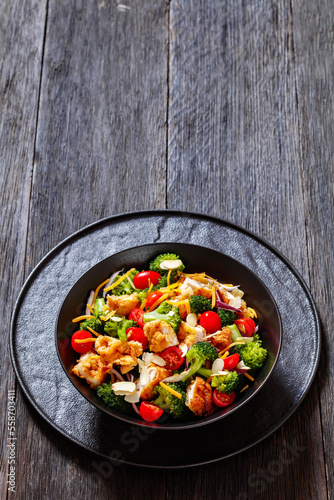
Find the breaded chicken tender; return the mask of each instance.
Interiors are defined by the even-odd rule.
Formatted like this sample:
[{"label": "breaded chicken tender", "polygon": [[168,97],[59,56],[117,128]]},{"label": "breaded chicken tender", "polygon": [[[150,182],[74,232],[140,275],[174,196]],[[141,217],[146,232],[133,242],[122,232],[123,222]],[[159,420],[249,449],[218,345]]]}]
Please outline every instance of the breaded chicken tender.
[{"label": "breaded chicken tender", "polygon": [[111,368],[113,364],[121,365],[121,373],[124,374],[130,371],[133,367],[137,365],[137,358],[143,353],[142,343],[135,341],[123,341],[107,336],[99,336],[95,343],[95,348],[98,354],[109,364],[109,368]]},{"label": "breaded chicken tender", "polygon": [[105,380],[108,369],[109,371],[108,363],[106,360],[99,356],[91,349],[88,353],[82,354],[77,364],[73,367],[72,372],[77,376],[85,379],[92,389],[97,388]]},{"label": "breaded chicken tender", "polygon": [[179,342],[183,342],[189,348],[194,344],[199,341],[203,341],[205,338],[205,332],[203,328],[201,326],[193,327],[187,324],[186,322],[182,321],[177,335],[179,340]]},{"label": "breaded chicken tender", "polygon": [[212,413],[213,409],[213,396],[212,389],[209,383],[205,381],[200,377],[196,377],[195,379],[187,388],[186,404],[193,413],[197,416],[208,416]]},{"label": "breaded chicken tender", "polygon": [[107,300],[109,309],[115,311],[120,317],[126,316],[135,308],[139,306],[139,300],[137,292],[135,292],[130,295],[122,295],[118,296],[112,295],[107,295]]},{"label": "breaded chicken tender", "polygon": [[149,375],[150,382],[146,385],[145,385],[140,394],[141,399],[146,400],[150,400],[156,397],[153,393],[154,387],[159,384],[159,382],[172,375],[172,371],[165,368],[157,365],[151,362],[147,366],[147,368]]},{"label": "breaded chicken tender", "polygon": [[211,340],[212,343],[217,349],[222,350],[224,349],[233,342],[232,337],[232,333],[230,329],[226,327],[224,327],[224,328],[212,337]]},{"label": "breaded chicken tender", "polygon": [[211,300],[212,296],[212,290],[208,288],[200,287],[195,289],[194,288],[193,295],[200,295],[206,298]]},{"label": "breaded chicken tender", "polygon": [[147,338],[149,342],[149,347],[151,351],[156,352],[160,352],[170,346],[178,345],[179,341],[173,329],[169,324],[164,321],[156,320],[149,322],[145,324],[144,329],[144,333]]}]

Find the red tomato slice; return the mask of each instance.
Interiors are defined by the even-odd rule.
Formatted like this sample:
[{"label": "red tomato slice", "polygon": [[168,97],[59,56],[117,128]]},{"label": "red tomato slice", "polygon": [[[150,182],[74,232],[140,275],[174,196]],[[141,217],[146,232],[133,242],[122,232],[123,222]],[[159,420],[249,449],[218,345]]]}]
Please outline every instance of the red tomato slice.
[{"label": "red tomato slice", "polygon": [[144,323],[142,317],[145,311],[139,308],[135,308],[130,312],[129,316],[129,320],[133,320],[137,322],[139,326],[143,328],[144,327]]},{"label": "red tomato slice", "polygon": [[143,401],[140,406],[140,414],[143,419],[148,422],[153,422],[162,416],[163,412],[163,410],[159,407],[158,406],[148,402],[144,401]]},{"label": "red tomato slice", "polygon": [[144,333],[143,329],[136,327],[131,327],[126,330],[127,338],[127,340],[130,340],[140,342],[142,345],[144,350],[147,348],[148,344],[148,340]]},{"label": "red tomato slice", "polygon": [[236,366],[239,362],[239,354],[237,353],[235,354],[234,354],[225,358],[224,359],[224,369],[231,370],[236,367]]},{"label": "red tomato slice", "polygon": [[254,333],[256,328],[256,324],[252,318],[242,318],[238,319],[234,322],[243,336],[247,337],[251,337]]},{"label": "red tomato slice", "polygon": [[207,311],[202,314],[200,318],[200,325],[205,329],[207,333],[214,333],[222,328],[222,323],[220,318],[218,314],[212,311]]},{"label": "red tomato slice", "polygon": [[79,353],[85,353],[89,351],[93,346],[94,342],[88,342],[78,343],[74,341],[76,340],[80,340],[89,338],[93,338],[90,332],[82,330],[79,330],[73,334],[71,341],[71,345],[74,350]]},{"label": "red tomato slice", "polygon": [[149,309],[159,298],[163,296],[163,293],[160,291],[155,291],[151,293],[150,293],[147,298],[146,308]]},{"label": "red tomato slice", "polygon": [[213,401],[216,406],[221,407],[225,407],[231,404],[235,399],[235,392],[231,392],[230,394],[220,392],[220,391],[216,388],[213,393]]},{"label": "red tomato slice", "polygon": [[139,273],[133,278],[133,282],[134,286],[138,289],[143,289],[147,288],[151,285],[149,284],[157,285],[161,276],[159,273],[152,271],[144,271]]},{"label": "red tomato slice", "polygon": [[183,363],[185,359],[185,358],[182,352],[179,348],[175,346],[172,346],[167,348],[159,355],[165,360],[166,364],[163,367],[171,370],[175,370],[179,368]]}]

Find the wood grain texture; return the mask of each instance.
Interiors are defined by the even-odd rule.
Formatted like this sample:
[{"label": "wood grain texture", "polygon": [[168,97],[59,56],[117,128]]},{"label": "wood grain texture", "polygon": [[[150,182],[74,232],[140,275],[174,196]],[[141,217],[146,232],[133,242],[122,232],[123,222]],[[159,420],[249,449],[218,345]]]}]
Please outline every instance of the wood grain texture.
[{"label": "wood grain texture", "polygon": [[[16,384],[7,349],[10,316],[16,294],[28,273],[55,244],[86,224],[112,214],[142,209],[171,208],[202,212],[228,219],[253,231],[280,249],[305,278],[321,312],[324,337],[323,352],[319,374],[305,400],[284,426],[261,443],[235,457],[199,468],[171,471],[148,470],[113,464],[89,453],[59,435],[28,403],[18,386],[17,395],[17,499],[48,499],[73,498],[173,500],[200,499],[251,500],[260,498],[309,500],[333,498],[333,347],[333,311],[327,305],[333,303],[333,97],[334,51],[332,2],[291,1],[193,0],[116,0],[20,2],[14,0],[0,4],[0,115],[1,219],[3,234],[0,244],[3,279],[1,285],[1,314],[3,329],[0,339],[1,372],[0,391],[2,405],[1,434],[5,435],[7,390]],[[5,440],[2,444],[1,479],[7,474]],[[6,498],[6,483],[1,480],[0,498]]]},{"label": "wood grain texture", "polygon": [[[26,273],[30,271],[53,246],[68,235],[89,223],[111,214],[140,209],[165,207],[166,193],[165,159],[166,153],[167,60],[168,14],[164,1],[143,3],[134,1],[118,2],[49,1],[48,7],[32,187],[27,247]],[[17,481],[17,498],[62,498],[66,489],[66,498],[79,499],[91,496],[98,498],[132,498],[147,488],[147,498],[156,498],[155,484],[159,484],[163,499],[165,472],[148,473],[135,469],[130,482],[126,467],[114,467],[110,463],[88,454],[63,438],[36,414],[21,396],[18,400],[18,474],[25,481]]]},{"label": "wood grain texture", "polygon": [[334,351],[334,337],[332,325],[334,319],[333,308],[325,305],[333,303],[334,276],[332,271],[334,264],[334,210],[333,206],[334,192],[334,145],[333,141],[334,119],[333,83],[334,67],[333,6],[331,2],[315,3],[302,4],[292,3],[293,24],[296,35],[294,40],[298,98],[298,111],[303,171],[303,184],[305,200],[305,213],[310,284],[320,313],[323,327],[323,343],[322,356],[319,371],[320,405],[321,409],[323,437],[329,499],[334,497],[334,488],[333,465],[334,461],[333,398],[334,369],[333,365]]},{"label": "wood grain texture", "polygon": [[78,1],[64,2],[49,1],[49,6],[35,159],[28,246],[36,248],[34,264],[60,239],[89,223],[115,213],[148,208],[165,208],[166,114],[167,98],[166,86],[167,74],[167,11],[164,1],[143,3],[132,1],[123,3],[101,1],[85,2]]},{"label": "wood grain texture", "polygon": [[0,384],[1,414],[0,433],[2,437],[1,454],[0,497],[6,499],[8,464],[8,419],[7,414],[8,390],[15,390],[16,384],[10,361],[8,344],[10,319],[18,292],[23,283],[31,182],[39,90],[45,16],[45,2],[28,1],[23,3],[15,0],[9,3],[1,2],[0,9],[0,165],[1,172],[0,181],[0,198],[1,210],[0,214],[1,236],[0,242],[1,272],[0,303],[1,325],[0,348],[1,369]]}]

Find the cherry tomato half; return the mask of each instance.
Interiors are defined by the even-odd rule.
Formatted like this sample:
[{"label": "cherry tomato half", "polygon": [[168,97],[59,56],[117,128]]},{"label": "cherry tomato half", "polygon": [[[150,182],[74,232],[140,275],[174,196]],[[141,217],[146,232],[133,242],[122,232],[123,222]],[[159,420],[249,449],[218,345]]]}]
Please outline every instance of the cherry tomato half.
[{"label": "cherry tomato half", "polygon": [[140,342],[142,345],[144,350],[147,348],[148,344],[148,340],[144,333],[143,329],[136,327],[131,327],[126,330],[127,338],[127,340],[130,340]]},{"label": "cherry tomato half", "polygon": [[139,272],[133,279],[133,283],[136,288],[139,289],[143,289],[147,288],[151,285],[149,284],[157,285],[159,280],[162,276],[158,273],[153,271],[142,271],[144,272]]},{"label": "cherry tomato half", "polygon": [[251,337],[254,333],[255,331],[256,325],[253,319],[251,318],[241,318],[239,319],[238,319],[234,322],[243,336],[247,337]]},{"label": "cherry tomato half", "polygon": [[94,342],[82,342],[84,343],[75,342],[75,340],[80,340],[89,338],[93,338],[90,332],[82,330],[79,330],[73,334],[71,341],[71,345],[74,350],[79,353],[85,353],[89,351],[93,346]]},{"label": "cherry tomato half", "polygon": [[164,368],[172,370],[175,370],[179,368],[183,363],[185,359],[185,358],[182,352],[179,348],[175,346],[172,346],[167,348],[159,355],[165,360],[166,364],[165,363]]},{"label": "cherry tomato half", "polygon": [[222,328],[222,323],[220,318],[218,314],[212,311],[207,311],[202,314],[200,318],[200,325],[205,329],[207,333],[214,333]]},{"label": "cherry tomato half", "polygon": [[224,363],[224,369],[231,370],[236,367],[236,366],[239,362],[239,354],[237,353],[223,359]]},{"label": "cherry tomato half", "polygon": [[130,313],[128,318],[130,319],[128,320],[132,320],[136,321],[139,326],[143,328],[144,327],[144,323],[142,318],[145,311],[139,308],[134,308]]},{"label": "cherry tomato half", "polygon": [[160,291],[154,291],[149,294],[147,298],[146,308],[149,309],[161,296],[162,298],[163,293]]},{"label": "cherry tomato half", "polygon": [[213,401],[216,406],[221,407],[225,407],[230,405],[235,399],[235,392],[231,392],[230,394],[220,392],[220,391],[216,388],[213,393]]},{"label": "cherry tomato half", "polygon": [[145,401],[143,401],[140,406],[140,414],[143,419],[148,422],[152,422],[160,418],[163,413],[162,409],[156,405]]}]

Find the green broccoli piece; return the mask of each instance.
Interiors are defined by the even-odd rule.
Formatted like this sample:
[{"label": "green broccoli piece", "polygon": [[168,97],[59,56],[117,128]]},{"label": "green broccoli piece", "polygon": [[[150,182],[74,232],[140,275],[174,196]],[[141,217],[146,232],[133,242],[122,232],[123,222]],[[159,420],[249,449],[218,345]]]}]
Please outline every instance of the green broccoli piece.
[{"label": "green broccoli piece", "polygon": [[163,301],[154,311],[148,312],[143,315],[143,322],[145,323],[150,321],[159,320],[164,321],[170,325],[173,329],[176,334],[179,329],[181,322],[181,317],[177,306],[173,306],[165,301]]},{"label": "green broccoli piece", "polygon": [[132,327],[136,324],[134,320],[129,320],[124,317],[119,321],[115,320],[117,321],[111,319],[106,322],[104,326],[104,332],[108,335],[113,337],[117,337],[118,336],[120,340],[125,341],[127,340],[126,330]]},{"label": "green broccoli piece", "polygon": [[238,352],[241,360],[251,369],[250,373],[253,375],[257,373],[262,367],[267,357],[267,350],[262,347],[262,342],[258,334],[253,335],[253,341],[248,342],[243,345],[238,345],[234,346],[234,352]]},{"label": "green broccoli piece", "polygon": [[[129,280],[126,277],[121,283],[111,290],[110,289],[110,294],[118,296],[123,295],[129,295],[133,293],[133,292],[137,290],[131,285]],[[132,282],[134,277],[140,272],[136,270],[132,270],[128,275],[128,276]],[[126,273],[122,273],[117,275],[114,279],[112,283],[114,283],[121,277]]]},{"label": "green broccoli piece", "polygon": [[197,342],[190,348],[186,355],[187,358],[190,363],[190,370],[187,379],[193,375],[200,369],[204,362],[208,360],[212,362],[218,358],[218,354],[217,350],[211,343],[207,342]]},{"label": "green broccoli piece", "polygon": [[244,377],[240,375],[238,375],[236,371],[231,371],[226,375],[217,375],[213,377],[211,382],[211,386],[218,389],[221,393],[230,393],[236,390],[241,389],[241,385]]},{"label": "green broccoli piece", "polygon": [[207,311],[212,311],[211,301],[204,297],[205,296],[197,295],[191,295],[189,299],[190,306],[191,312],[197,314],[201,314]]},{"label": "green broccoli piece", "polygon": [[226,327],[226,326],[234,324],[234,322],[237,318],[238,317],[236,313],[234,311],[225,309],[220,309],[218,312],[218,314],[222,322],[222,327]]},{"label": "green broccoli piece", "polygon": [[153,401],[153,403],[169,413],[176,419],[183,420],[188,418],[192,415],[189,409],[185,404],[186,400],[186,393],[180,384],[176,383],[166,383],[166,385],[173,389],[182,395],[181,399],[174,395],[166,389],[160,385],[157,385],[154,390],[154,393],[159,397]]},{"label": "green broccoli piece", "polygon": [[[152,271],[158,272],[162,277],[159,281],[159,288],[167,285],[167,277],[165,280],[164,278],[168,273],[170,271],[160,268],[160,264],[166,260],[180,260],[180,256],[171,253],[159,254],[155,259],[151,261],[148,268]],[[170,277],[170,284],[175,282],[178,271],[183,271],[185,266],[182,264],[176,269],[171,272]]]},{"label": "green broccoli piece", "polygon": [[87,330],[87,326],[88,327],[100,334],[103,334],[104,329],[103,328],[103,324],[99,317],[99,316],[103,314],[103,308],[105,304],[105,302],[103,298],[97,298],[95,301],[93,308],[93,312],[94,318],[88,319],[81,323],[80,324],[80,329],[83,330]]},{"label": "green broccoli piece", "polygon": [[106,404],[111,408],[116,411],[121,413],[130,415],[133,414],[132,404],[125,401],[124,396],[116,395],[112,388],[111,383],[104,383],[97,388],[97,394],[104,402]]}]

